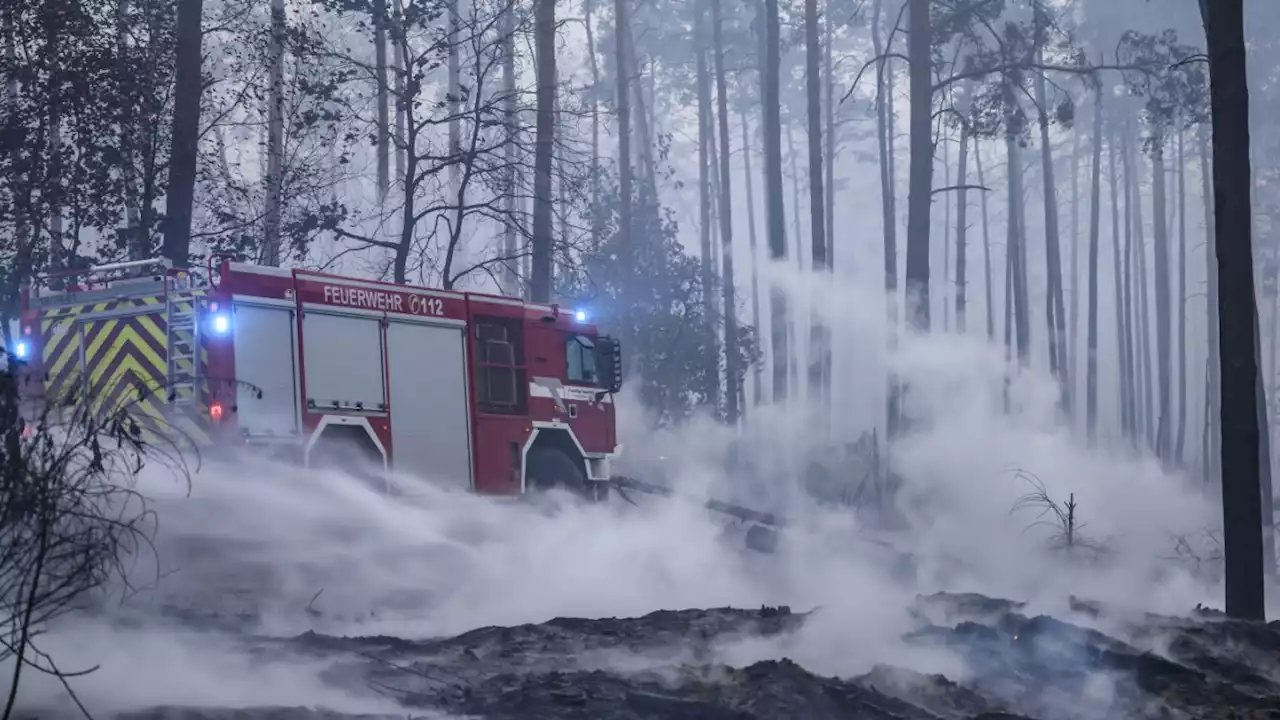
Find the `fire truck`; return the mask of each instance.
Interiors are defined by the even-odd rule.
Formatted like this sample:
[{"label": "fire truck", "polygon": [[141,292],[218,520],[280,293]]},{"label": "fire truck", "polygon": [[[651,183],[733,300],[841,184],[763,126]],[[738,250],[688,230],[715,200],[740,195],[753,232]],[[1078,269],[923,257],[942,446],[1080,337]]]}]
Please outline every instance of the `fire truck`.
[{"label": "fire truck", "polygon": [[620,343],[599,333],[584,310],[485,294],[391,284],[306,270],[262,266],[214,255],[203,268],[180,269],[163,260],[124,262],[39,279],[22,288],[19,336],[12,351],[35,378],[30,402],[51,410],[68,397],[84,398],[100,414],[126,408],[146,440],[174,431],[207,448],[252,447],[311,466],[347,462],[354,456],[385,468],[488,495],[511,496],[559,485],[589,495],[610,479],[610,461],[618,448],[614,396],[621,388]]}]

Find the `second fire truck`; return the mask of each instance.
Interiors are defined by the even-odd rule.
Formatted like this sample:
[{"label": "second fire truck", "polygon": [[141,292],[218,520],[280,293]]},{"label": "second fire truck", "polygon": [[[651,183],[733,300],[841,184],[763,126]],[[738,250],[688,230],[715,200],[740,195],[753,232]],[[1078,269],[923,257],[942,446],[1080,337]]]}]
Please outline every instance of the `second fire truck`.
[{"label": "second fire truck", "polygon": [[357,456],[386,468],[489,495],[512,495],[555,485],[592,494],[597,483],[607,482],[617,445],[614,394],[620,390],[621,358],[618,341],[601,335],[583,311],[499,296],[390,284],[303,270],[274,268],[219,257],[200,272],[175,269],[162,260],[121,263],[47,279],[23,289],[19,335],[14,352],[39,379],[32,400],[46,403],[69,396],[82,397],[102,413],[126,407],[148,436],[176,428],[199,444],[253,446],[315,466]]}]

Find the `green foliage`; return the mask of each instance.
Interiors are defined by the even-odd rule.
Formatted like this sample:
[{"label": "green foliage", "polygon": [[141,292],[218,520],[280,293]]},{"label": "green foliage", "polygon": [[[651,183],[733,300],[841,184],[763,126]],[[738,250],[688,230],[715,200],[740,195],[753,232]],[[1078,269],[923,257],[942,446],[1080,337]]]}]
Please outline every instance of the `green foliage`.
[{"label": "green foliage", "polygon": [[[172,43],[161,13],[149,15],[154,22],[129,43],[120,43],[116,25],[147,14],[142,10],[120,17],[114,4],[97,0],[51,0],[44,2],[12,5],[0,18],[4,34],[14,40],[14,52],[0,55],[0,80],[6,96],[0,107],[0,262],[1,314],[13,314],[17,284],[49,263],[57,267],[74,266],[87,251],[80,246],[81,234],[88,231],[111,236],[121,217],[130,189],[121,170],[126,158],[138,158],[126,144],[140,146],[145,128],[156,125],[157,117],[148,112],[168,94],[154,86],[143,87],[148,79],[164,73],[153,64],[165,62],[165,42]],[[165,143],[163,133],[149,136],[149,148]],[[162,179],[151,184],[156,193],[163,191]]]},{"label": "green foliage", "polygon": [[1190,124],[1208,121],[1208,88],[1207,65],[1195,61],[1199,53],[1196,48],[1179,42],[1176,31],[1167,29],[1157,34],[1145,34],[1135,31],[1127,31],[1121,38],[1117,54],[1119,60],[1123,63],[1152,69],[1124,71],[1124,79],[1131,94],[1144,100],[1143,108],[1149,133],[1147,148],[1154,150],[1157,144],[1163,145],[1167,133],[1179,122]]},{"label": "green foliage", "polygon": [[[18,284],[37,273],[155,255],[165,223],[160,201],[167,191],[174,73],[176,0],[50,0],[12,4],[0,17],[0,31],[14,40],[13,53],[0,53],[0,271],[0,316],[14,314]],[[200,146],[196,216],[200,241],[216,250],[255,246],[261,235],[265,190],[259,179],[242,171],[237,147],[264,117],[270,79],[262,72],[273,52],[269,13],[262,4],[235,0],[206,8],[205,56],[202,140]],[[335,170],[340,177],[352,139],[344,119],[342,88],[329,84],[322,58],[286,53],[284,113],[286,125],[282,190],[285,229],[297,231],[286,239],[301,250],[311,238],[303,218],[332,200]],[[308,28],[306,17],[291,23],[289,46]]]},{"label": "green foliage", "polygon": [[[643,200],[633,203],[634,260],[625,263],[617,229],[619,196],[615,177],[605,178],[600,209],[604,240],[598,249],[587,254],[574,274],[560,278],[560,295],[587,309],[603,330],[624,339],[624,371],[630,383],[638,383],[640,400],[662,426],[688,419],[697,407],[706,403],[706,354],[716,352],[716,339],[707,336],[702,292],[718,293],[718,287],[703,288],[699,260],[687,254],[677,239],[678,229],[669,209]],[[739,323],[737,351],[744,374],[760,358],[753,327]],[[723,331],[723,317],[715,317],[710,324],[718,332]]]},{"label": "green foliage", "polygon": [[935,46],[939,47],[956,42],[968,42],[974,45],[981,45],[982,31],[985,26],[997,23],[1007,9],[1005,0],[961,0],[957,2],[939,3],[932,3],[930,17]]},{"label": "green foliage", "polygon": [[[1034,85],[1040,75],[1074,75],[1090,85],[1097,82],[1099,74],[1080,45],[1070,8],[1044,0],[1011,3],[1004,0],[957,0],[931,4],[932,57],[936,75],[934,96],[945,95],[952,111],[946,122],[957,123],[964,119],[975,136],[985,138],[1010,136],[1027,145],[1032,125],[1024,100],[1034,96]],[[1056,83],[1049,82],[1048,107],[1034,109],[1039,120],[1069,128],[1075,121],[1076,108],[1072,96]]]}]

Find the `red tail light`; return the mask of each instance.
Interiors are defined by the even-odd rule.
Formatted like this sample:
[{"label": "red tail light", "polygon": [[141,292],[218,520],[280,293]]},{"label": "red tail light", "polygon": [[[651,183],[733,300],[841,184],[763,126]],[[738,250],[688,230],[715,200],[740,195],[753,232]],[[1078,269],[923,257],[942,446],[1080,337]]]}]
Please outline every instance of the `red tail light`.
[{"label": "red tail light", "polygon": [[224,410],[223,405],[219,402],[212,402],[209,409],[211,420],[215,423],[220,423],[222,419]]}]

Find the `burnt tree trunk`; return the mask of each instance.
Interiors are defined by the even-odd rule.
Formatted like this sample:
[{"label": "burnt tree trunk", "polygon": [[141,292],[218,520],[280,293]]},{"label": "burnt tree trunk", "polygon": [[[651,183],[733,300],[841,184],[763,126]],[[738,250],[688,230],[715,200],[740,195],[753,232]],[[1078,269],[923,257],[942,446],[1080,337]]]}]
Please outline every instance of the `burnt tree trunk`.
[{"label": "burnt tree trunk", "polygon": [[[887,342],[890,352],[895,351],[899,318],[898,305],[896,210],[892,84],[892,71],[889,57],[878,62],[875,99],[877,138],[881,191],[884,276],[885,290],[889,321]],[[891,439],[898,435],[900,412],[900,388],[895,375],[891,372],[887,379],[886,409],[887,425],[887,436]],[[872,26],[873,49],[876,57],[883,57],[883,42],[881,36],[883,0],[874,0]]]},{"label": "burnt tree trunk", "polygon": [[[758,330],[760,326],[759,279],[759,256],[756,223],[756,211],[752,175],[750,135],[745,111],[740,116],[741,123],[745,187],[747,207],[748,234],[751,277],[751,313],[753,327]],[[763,400],[763,362],[757,362],[752,364],[753,382],[753,406],[759,406]]]},{"label": "burnt tree trunk", "polygon": [[1265,620],[1260,445],[1261,441],[1256,402],[1259,381],[1257,319],[1253,271],[1249,107],[1242,0],[1200,1],[1208,48],[1212,118],[1214,210],[1220,300],[1219,305],[1219,351],[1223,371],[1221,379],[1222,494],[1226,580],[1226,612],[1235,619]]},{"label": "burnt tree trunk", "polygon": [[[503,171],[503,185],[506,191],[502,199],[503,221],[503,259],[501,275],[501,284],[505,293],[511,296],[519,295],[518,223],[516,219],[519,208],[517,199],[518,181],[519,145],[517,141],[519,118],[517,104],[515,53],[515,27],[512,7],[502,11],[498,24],[499,44],[503,70],[501,107],[507,146]],[[620,105],[619,114],[624,109]]]},{"label": "burnt tree trunk", "polygon": [[601,191],[600,156],[600,111],[601,77],[594,33],[594,22],[595,0],[583,0],[584,25],[591,78],[591,150],[590,173],[590,208],[591,212],[590,237],[590,246],[593,251],[598,251],[602,241],[603,229],[600,203]]},{"label": "burnt tree trunk", "polygon": [[1087,270],[1088,288],[1086,330],[1087,334],[1086,376],[1086,436],[1091,444],[1095,442],[1097,433],[1098,343],[1098,266],[1101,210],[1101,158],[1103,119],[1103,97],[1100,89],[1095,95],[1092,159],[1090,183],[1090,207]]},{"label": "burnt tree trunk", "polygon": [[1169,241],[1167,218],[1167,188],[1165,174],[1165,143],[1167,139],[1163,128],[1152,127],[1152,166],[1154,238],[1154,301],[1155,307],[1157,379],[1155,444],[1157,456],[1166,468],[1172,467],[1172,411],[1170,405],[1172,397],[1171,303]]},{"label": "burnt tree trunk", "polygon": [[1145,277],[1143,270],[1144,245],[1142,235],[1140,183],[1133,145],[1133,134],[1130,119],[1126,116],[1121,123],[1122,158],[1125,184],[1126,312],[1129,318],[1134,408],[1134,444],[1139,446],[1146,441],[1149,418],[1149,382],[1144,361],[1144,333],[1146,329],[1144,318]]},{"label": "burnt tree trunk", "polygon": [[[136,131],[135,108],[127,101],[121,109],[119,131],[121,183],[125,208],[126,226],[129,231],[129,242],[126,248],[128,260],[146,259],[149,255],[150,239],[143,237],[140,231],[141,219],[136,162]],[[131,29],[129,20],[130,0],[118,0],[116,12],[116,52],[122,59],[128,56]],[[122,62],[117,65],[117,80],[122,88],[129,88],[134,79],[127,63]],[[17,38],[13,38],[7,45],[6,59],[13,63],[16,59],[9,56],[17,50],[12,44]],[[10,102],[16,102],[16,98],[9,98]],[[0,331],[8,331],[6,326]]]},{"label": "burnt tree trunk", "polygon": [[[736,293],[734,275],[732,217],[732,184],[731,179],[727,84],[724,57],[723,22],[721,0],[711,0],[713,31],[714,67],[717,98],[720,191],[718,196],[721,246],[723,312],[726,386],[725,403],[725,419],[731,425],[736,424],[740,415],[741,388],[742,384],[737,322]],[[750,150],[744,143],[743,154]]]},{"label": "burnt tree trunk", "polygon": [[553,218],[552,177],[557,76],[555,50],[556,25],[555,0],[535,0],[535,43],[537,72],[535,154],[530,301],[545,303],[551,302],[552,284]]},{"label": "burnt tree trunk", "polygon": [[1177,354],[1179,371],[1177,378],[1178,407],[1173,458],[1176,466],[1181,467],[1184,462],[1186,427],[1188,419],[1187,389],[1190,378],[1186,338],[1187,312],[1186,248],[1187,233],[1186,218],[1186,177],[1185,128],[1179,127],[1177,139],[1177,168],[1178,268],[1178,301],[1176,326],[1177,332]]},{"label": "burnt tree trunk", "polygon": [[705,29],[705,5],[703,0],[695,0],[693,46],[695,56],[698,130],[698,150],[700,261],[702,288],[703,329],[710,349],[703,357],[704,397],[706,405],[718,414],[720,402],[719,347],[716,330],[715,279],[712,243],[712,198],[710,172],[710,147],[714,139],[712,124],[711,80],[707,62],[708,44]]},{"label": "burnt tree trunk", "polygon": [[262,246],[259,254],[260,262],[265,265],[279,266],[281,258],[281,224],[283,195],[284,115],[284,50],[286,35],[285,6],[283,0],[272,0],[270,11],[270,87],[268,97],[268,126],[266,187],[264,230]]},{"label": "burnt tree trunk", "polygon": [[[618,122],[619,210],[619,244],[621,260],[625,267],[635,267],[636,255],[633,240],[633,227],[632,214],[634,198],[633,179],[634,172],[631,154],[631,96],[630,89],[634,76],[634,70],[628,62],[630,55],[628,43],[630,37],[629,26],[628,0],[614,0],[615,28],[614,46],[615,52],[615,99]],[[633,282],[625,281],[621,290],[624,308],[628,314],[635,301]],[[628,330],[634,326],[635,317],[628,317],[624,325]]]},{"label": "burnt tree trunk", "polygon": [[1197,139],[1201,179],[1201,193],[1205,232],[1207,341],[1209,345],[1206,360],[1207,382],[1209,386],[1206,410],[1209,426],[1205,431],[1208,438],[1208,453],[1206,457],[1206,483],[1215,483],[1221,480],[1221,445],[1219,392],[1220,388],[1221,368],[1220,356],[1216,350],[1219,344],[1219,291],[1214,214],[1214,196],[1212,188],[1212,171],[1210,153],[1209,128],[1207,124],[1201,124],[1197,130]]},{"label": "burnt tree trunk", "polygon": [[[464,89],[461,85],[461,61],[460,52],[462,39],[459,0],[449,0],[447,14],[449,31],[447,64],[448,84],[446,91],[447,105],[449,118],[448,122],[449,154],[454,157],[461,155],[461,114]],[[450,183],[454,186],[450,192],[459,196],[459,205],[463,204],[459,187],[463,166],[462,162],[452,162],[449,169]]]},{"label": "burnt tree trunk", "polygon": [[1014,84],[1007,76],[1003,81],[1003,99],[1005,116],[1008,188],[1007,254],[1009,258],[1010,289],[1014,340],[1019,365],[1026,368],[1030,363],[1030,329],[1028,299],[1025,225],[1023,221],[1024,206],[1021,149],[1016,132],[1016,119],[1017,99]]},{"label": "burnt tree trunk", "polygon": [[932,136],[932,40],[929,0],[908,0],[909,28],[908,46],[910,98],[910,118],[909,127],[910,149],[906,281],[906,304],[908,324],[913,331],[926,332],[930,327],[930,301],[929,294],[930,272],[930,214],[934,152]]},{"label": "burnt tree trunk", "polygon": [[385,202],[390,186],[390,119],[389,86],[387,82],[388,59],[387,52],[387,13],[386,0],[374,0],[372,7],[372,19],[374,32],[375,80],[377,123],[376,134],[377,190],[379,202]]},{"label": "burnt tree trunk", "polygon": [[[824,139],[825,145],[825,179],[823,187],[825,198],[825,249],[827,266],[834,268],[834,210],[835,204],[834,181],[834,166],[836,162],[835,121],[835,97],[832,49],[832,16],[830,2],[827,2],[823,16],[825,41],[823,45],[823,71],[825,102],[824,107],[825,129]],[[830,368],[826,371],[828,387],[830,383]]]},{"label": "burnt tree trunk", "polygon": [[[762,81],[763,125],[765,177],[765,195],[770,260],[785,261],[787,257],[786,224],[782,170],[780,100],[780,27],[777,0],[763,0],[764,66],[761,71]],[[770,291],[772,352],[773,360],[773,397],[776,402],[783,402],[788,398],[789,356],[788,310],[786,295],[776,285]]]},{"label": "burnt tree trunk", "polygon": [[791,213],[796,269],[804,269],[805,244],[802,223],[801,176],[798,165],[798,153],[796,149],[794,133],[794,123],[789,117],[785,127],[787,146],[786,158],[789,160],[792,198],[793,202]]},{"label": "burnt tree trunk", "polygon": [[164,230],[163,254],[177,267],[189,266],[192,212],[197,171],[201,97],[204,84],[202,77],[202,0],[179,0],[177,10],[174,91],[168,188],[166,194],[166,216]]},{"label": "burnt tree trunk", "polygon": [[962,333],[966,332],[967,247],[966,246],[968,217],[967,175],[968,152],[970,140],[968,121],[962,122],[959,140],[960,145],[957,168],[957,181],[958,191],[955,236],[955,319],[957,332]]},{"label": "burnt tree trunk", "polygon": [[[1053,159],[1050,141],[1046,86],[1043,73],[1036,73],[1034,85],[1038,112],[1040,136],[1046,247],[1046,268],[1048,283],[1046,302],[1046,329],[1049,338],[1050,362],[1060,388],[1060,408],[1069,415],[1072,411],[1071,382],[1067,360],[1066,325],[1058,207]],[[1037,58],[1043,63],[1043,50],[1037,50]]]},{"label": "burnt tree trunk", "polygon": [[1141,156],[1135,152],[1133,164],[1134,176],[1131,184],[1134,206],[1134,231],[1138,288],[1138,314],[1137,323],[1140,370],[1139,374],[1142,408],[1142,419],[1143,437],[1148,448],[1155,450],[1156,419],[1153,406],[1153,370],[1151,360],[1151,348],[1149,284],[1150,272],[1148,267],[1145,238],[1145,227],[1142,210],[1142,165]]},{"label": "burnt tree trunk", "polygon": [[394,81],[394,132],[392,145],[394,168],[394,177],[397,181],[404,182],[406,161],[405,146],[408,118],[407,86],[408,54],[405,33],[404,0],[392,0],[392,9],[390,29],[390,37],[394,50],[391,56],[391,70]]},{"label": "burnt tree trunk", "polygon": [[1249,88],[1245,65],[1243,0],[1201,0],[1210,71],[1210,102],[1213,120],[1213,228],[1217,238],[1217,272],[1221,281],[1219,289],[1219,353],[1221,357],[1222,517],[1224,524],[1222,543],[1226,557],[1226,612],[1235,619],[1262,620],[1267,617],[1263,587],[1262,496],[1261,440],[1257,409],[1258,365],[1257,306],[1253,288],[1253,212],[1249,188]]},{"label": "burnt tree trunk", "polygon": [[1120,215],[1120,187],[1117,168],[1115,143],[1113,139],[1107,142],[1108,164],[1108,180],[1111,216],[1111,235],[1113,254],[1114,306],[1115,310],[1118,389],[1118,411],[1122,438],[1131,438],[1132,422],[1129,395],[1128,330],[1124,299],[1125,299],[1124,265],[1122,261],[1122,249]]},{"label": "burnt tree trunk", "polygon": [[1070,258],[1069,267],[1069,282],[1068,337],[1066,348],[1068,356],[1067,370],[1070,381],[1071,395],[1074,400],[1079,383],[1078,367],[1079,353],[1079,320],[1080,308],[1084,300],[1080,291],[1079,258],[1080,228],[1080,190],[1079,186],[1081,141],[1081,129],[1078,124],[1073,124],[1071,129],[1072,141],[1071,166],[1071,225],[1069,247]]},{"label": "burnt tree trunk", "polygon": [[[810,185],[810,226],[812,258],[811,268],[815,271],[829,271],[825,209],[826,195],[824,190],[822,113],[819,32],[817,0],[805,0],[806,87],[808,131],[808,166]],[[818,407],[826,407],[829,403],[829,380],[831,360],[831,349],[826,327],[818,313],[811,311],[808,380],[811,395],[817,396]]]},{"label": "burnt tree trunk", "polygon": [[1125,401],[1129,415],[1128,436],[1132,445],[1138,447],[1141,421],[1139,414],[1135,318],[1133,296],[1133,251],[1132,196],[1129,178],[1132,174],[1129,158],[1127,123],[1119,122],[1114,130],[1120,134],[1120,148],[1116,151],[1113,140],[1112,155],[1119,153],[1124,176],[1118,178],[1113,170],[1113,180],[1121,182],[1120,190],[1123,194],[1123,255],[1122,282],[1123,288],[1122,309],[1124,333],[1123,342],[1123,369],[1125,380]]},{"label": "burnt tree trunk", "polygon": [[[953,305],[952,282],[951,207],[951,191],[942,192],[943,210],[943,238],[943,262],[940,275],[942,316],[943,320],[942,328],[945,333],[951,330],[951,314]],[[943,177],[941,183],[943,188],[951,187],[950,137],[945,124],[940,129],[940,138],[942,150]]]},{"label": "burnt tree trunk", "polygon": [[[986,325],[988,338],[991,342],[995,342],[994,305],[992,275],[991,250],[988,209],[988,191],[984,189],[980,193],[980,202],[983,242],[984,276],[986,315]],[[986,188],[979,140],[974,138],[974,155],[978,184],[982,188]]]}]

